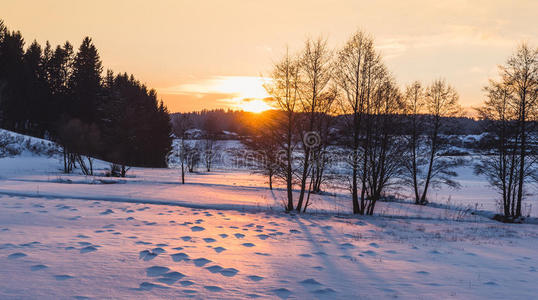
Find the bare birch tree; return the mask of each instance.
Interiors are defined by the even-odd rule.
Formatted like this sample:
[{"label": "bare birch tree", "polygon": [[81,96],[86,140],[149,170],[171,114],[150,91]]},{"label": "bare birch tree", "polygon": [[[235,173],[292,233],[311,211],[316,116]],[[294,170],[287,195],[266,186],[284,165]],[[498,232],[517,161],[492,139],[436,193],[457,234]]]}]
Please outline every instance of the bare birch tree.
[{"label": "bare birch tree", "polygon": [[494,135],[493,156],[486,156],[475,167],[476,172],[487,176],[491,185],[499,189],[502,196],[502,208],[505,221],[511,221],[522,216],[522,202],[526,195],[526,183],[538,183],[537,159],[538,151],[536,144],[536,137],[538,109],[538,48],[533,49],[522,43],[504,66],[500,66],[500,82],[491,80],[489,85],[485,89],[488,97],[484,106],[479,109],[480,116],[488,122],[487,130]]},{"label": "bare birch tree", "polygon": [[300,87],[300,102],[303,121],[299,129],[302,143],[303,156],[301,168],[302,168],[299,181],[300,187],[299,199],[296,208],[298,212],[302,211],[307,183],[311,170],[311,157],[313,148],[320,146],[320,134],[316,129],[316,125],[323,108],[322,101],[323,94],[328,90],[332,74],[332,67],[331,63],[332,55],[328,48],[326,39],[319,38],[315,40],[307,39],[299,61]]},{"label": "bare birch tree", "polygon": [[294,157],[294,153],[297,147],[295,134],[297,122],[297,112],[299,109],[299,97],[298,93],[299,81],[299,67],[297,59],[292,57],[287,50],[285,55],[279,62],[275,64],[271,73],[271,81],[267,82],[264,86],[269,95],[273,98],[275,106],[282,110],[282,115],[277,117],[272,127],[272,132],[266,134],[278,134],[277,142],[283,153],[279,160],[282,165],[282,177],[286,183],[287,197],[286,210],[291,212],[294,208],[293,193],[294,165],[293,164]]},{"label": "bare birch tree", "polygon": [[424,128],[423,116],[425,101],[425,92],[421,83],[416,81],[406,87],[403,97],[405,105],[406,123],[405,129],[406,149],[403,162],[407,172],[403,178],[412,187],[415,200],[415,204],[420,204],[421,194],[419,187],[420,183],[419,181],[422,174],[422,169],[426,162],[422,154],[424,150],[423,136]]},{"label": "bare birch tree", "polygon": [[444,184],[453,187],[457,187],[458,183],[451,178],[457,176],[453,169],[462,163],[462,160],[449,157],[443,157],[439,154],[448,146],[447,139],[440,134],[443,128],[442,117],[452,117],[456,116],[460,113],[461,109],[458,103],[458,95],[454,88],[446,83],[444,80],[436,80],[426,89],[425,96],[425,112],[427,116],[425,136],[426,147],[425,158],[427,162],[420,204],[426,204],[428,201],[427,197],[429,188],[433,185]]},{"label": "bare birch tree", "polygon": [[185,175],[187,166],[188,154],[188,147],[185,142],[186,136],[187,131],[192,128],[192,122],[189,116],[185,114],[181,114],[177,116],[172,120],[173,126],[173,130],[175,134],[179,139],[179,143],[177,151],[177,155],[179,159],[181,168],[181,181],[183,185],[185,182]]},{"label": "bare birch tree", "polygon": [[371,71],[374,65],[378,64],[378,57],[374,50],[373,41],[371,37],[360,31],[358,31],[348,40],[342,49],[338,51],[335,69],[335,80],[342,92],[339,101],[341,112],[344,116],[346,121],[346,127],[350,134],[351,138],[346,144],[350,151],[349,163],[352,170],[351,189],[353,209],[353,213],[357,214],[361,211],[359,203],[359,179],[360,163],[361,127],[363,122],[365,111],[365,104],[370,94],[371,84],[370,86]]},{"label": "bare birch tree", "polygon": [[387,188],[395,183],[396,178],[400,177],[403,170],[402,157],[401,155],[403,146],[398,136],[399,118],[403,110],[403,105],[399,91],[392,77],[384,72],[379,75],[384,76],[384,79],[379,86],[377,86],[372,96],[371,107],[367,124],[370,128],[368,131],[369,148],[367,150],[368,156],[365,157],[367,164],[367,168],[362,171],[367,173],[367,204],[365,214],[373,215],[376,203],[380,199]]}]

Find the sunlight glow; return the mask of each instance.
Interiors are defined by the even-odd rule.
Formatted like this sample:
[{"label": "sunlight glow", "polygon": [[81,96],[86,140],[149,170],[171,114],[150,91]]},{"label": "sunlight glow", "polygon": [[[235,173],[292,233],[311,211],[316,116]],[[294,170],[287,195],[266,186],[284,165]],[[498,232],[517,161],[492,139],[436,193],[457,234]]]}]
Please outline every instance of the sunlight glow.
[{"label": "sunlight glow", "polygon": [[257,99],[253,100],[247,101],[242,101],[242,102],[239,106],[239,108],[245,111],[257,113],[260,113],[264,111],[272,109],[272,107],[267,103],[263,100]]},{"label": "sunlight glow", "polygon": [[204,95],[209,95],[214,94],[223,96],[218,100],[230,108],[257,113],[272,109],[271,105],[265,100],[270,97],[263,86],[270,79],[261,77],[247,76],[216,76],[208,79],[200,80],[165,89],[158,91],[167,94],[187,94],[196,95],[199,99]]}]

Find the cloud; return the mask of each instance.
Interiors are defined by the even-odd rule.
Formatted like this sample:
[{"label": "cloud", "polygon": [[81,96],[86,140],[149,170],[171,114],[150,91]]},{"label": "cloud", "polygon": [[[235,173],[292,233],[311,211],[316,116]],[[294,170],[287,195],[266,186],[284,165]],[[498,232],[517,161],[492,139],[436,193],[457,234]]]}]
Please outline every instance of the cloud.
[{"label": "cloud", "polygon": [[228,94],[213,93],[197,94],[169,94],[160,92],[159,94],[166,104],[168,108],[171,112],[192,111],[197,111],[205,109],[223,109],[230,108],[230,104],[222,100],[227,99],[231,96]]},{"label": "cloud", "polygon": [[498,47],[512,47],[517,39],[513,38],[507,38],[502,35],[498,27],[487,28],[470,25],[463,25],[454,24],[447,25],[438,33],[433,34],[411,35],[405,35],[391,36],[379,39],[377,48],[384,54],[385,58],[389,59],[400,56],[411,49],[442,48],[449,46],[463,46],[468,47],[475,46]]},{"label": "cloud", "polygon": [[159,89],[160,92],[171,94],[188,94],[197,93],[201,94],[212,93],[221,93],[242,95],[246,97],[256,97],[267,94],[263,87],[263,83],[271,79],[261,77],[247,76],[212,76],[212,77],[201,79],[166,88]]},{"label": "cloud", "polygon": [[478,66],[474,66],[470,68],[469,67],[469,72],[472,73],[476,73],[481,74],[487,72],[484,69]]}]

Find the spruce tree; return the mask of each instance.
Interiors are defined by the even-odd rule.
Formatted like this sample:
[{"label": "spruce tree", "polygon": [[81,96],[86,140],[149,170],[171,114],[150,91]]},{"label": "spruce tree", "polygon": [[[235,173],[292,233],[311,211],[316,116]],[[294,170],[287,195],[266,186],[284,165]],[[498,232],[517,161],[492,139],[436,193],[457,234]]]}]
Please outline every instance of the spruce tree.
[{"label": "spruce tree", "polygon": [[26,115],[27,121],[30,127],[29,132],[34,135],[43,136],[47,130],[44,116],[47,108],[48,91],[46,81],[45,71],[43,65],[41,46],[35,41],[28,47],[23,57],[24,63],[25,83],[25,87],[24,91],[25,95],[25,100],[27,104],[26,109]]},{"label": "spruce tree", "polygon": [[71,109],[71,116],[89,124],[98,122],[97,111],[98,113],[99,97],[102,95],[101,90],[101,82],[102,64],[97,49],[90,38],[86,37],[82,42],[76,55],[73,64],[73,72],[69,82],[69,86],[72,97]]},{"label": "spruce tree", "polygon": [[25,127],[25,111],[24,84],[24,75],[23,54],[24,40],[19,32],[10,32],[4,29],[0,47],[0,82],[2,82],[2,88],[0,96],[1,102],[0,110],[3,114],[2,123],[2,127],[18,131],[24,131]]}]

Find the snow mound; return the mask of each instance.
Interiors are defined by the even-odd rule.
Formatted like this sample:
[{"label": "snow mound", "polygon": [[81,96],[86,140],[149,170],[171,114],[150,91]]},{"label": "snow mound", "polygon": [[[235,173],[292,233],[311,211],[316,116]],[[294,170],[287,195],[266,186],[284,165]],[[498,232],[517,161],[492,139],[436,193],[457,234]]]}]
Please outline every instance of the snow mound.
[{"label": "snow mound", "polygon": [[19,155],[34,156],[47,156],[49,157],[59,153],[62,148],[55,143],[47,140],[28,136],[9,131],[4,129],[0,129],[0,157],[10,157]]}]

